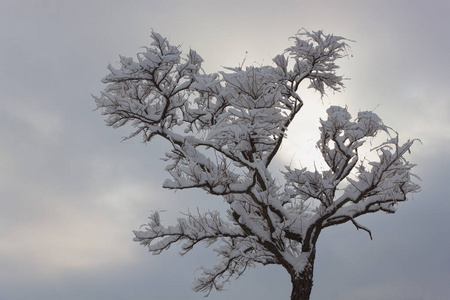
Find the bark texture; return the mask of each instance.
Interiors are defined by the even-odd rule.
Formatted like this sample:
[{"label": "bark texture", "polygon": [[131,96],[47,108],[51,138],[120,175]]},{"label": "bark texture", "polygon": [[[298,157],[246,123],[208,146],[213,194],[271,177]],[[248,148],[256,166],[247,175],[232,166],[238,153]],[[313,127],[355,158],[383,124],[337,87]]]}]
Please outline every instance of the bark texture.
[{"label": "bark texture", "polygon": [[313,285],[313,271],[314,267],[315,251],[313,251],[310,256],[308,260],[308,264],[302,272],[298,274],[291,275],[292,289],[291,296],[291,300],[309,300]]}]

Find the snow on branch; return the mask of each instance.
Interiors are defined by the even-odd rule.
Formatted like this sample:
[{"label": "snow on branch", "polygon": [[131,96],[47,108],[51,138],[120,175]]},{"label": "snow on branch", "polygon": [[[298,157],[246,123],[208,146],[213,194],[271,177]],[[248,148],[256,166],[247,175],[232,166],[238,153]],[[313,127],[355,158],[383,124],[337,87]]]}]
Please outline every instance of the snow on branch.
[{"label": "snow on branch", "polygon": [[145,229],[142,231],[134,231],[135,236],[134,240],[145,246],[154,254],[159,254],[164,250],[169,249],[173,243],[183,242],[182,247],[182,254],[189,252],[197,243],[204,242],[208,245],[215,243],[218,238],[242,238],[246,236],[238,227],[234,226],[219,217],[219,213],[215,212],[211,212],[195,215],[188,213],[185,218],[179,218],[177,225],[167,227],[163,226],[160,220],[160,213],[156,210],[149,218],[149,222],[141,226]]},{"label": "snow on branch", "polygon": [[[293,70],[294,80],[306,78],[310,80],[310,88],[317,90],[323,96],[325,93],[325,86],[335,91],[340,91],[343,86],[343,77],[335,74],[339,67],[335,61],[348,55],[349,47],[347,43],[351,40],[329,34],[324,34],[322,30],[310,32],[303,29],[298,32],[296,36],[292,37],[295,43],[295,45],[285,50],[295,59],[295,65]],[[277,58],[276,61],[282,69],[285,63],[281,58]]]},{"label": "snow on branch", "polygon": [[265,250],[257,241],[239,228],[220,218],[219,213],[215,212],[199,213],[196,215],[189,213],[185,215],[185,218],[179,218],[177,226],[172,226],[166,227],[162,225],[159,212],[155,210],[149,218],[149,222],[141,227],[145,229],[141,231],[134,231],[135,236],[134,240],[145,246],[154,254],[159,254],[164,250],[168,250],[173,243],[182,243],[181,247],[183,255],[192,250],[194,246],[201,242],[209,246],[217,242],[220,244],[215,250],[218,256],[222,257],[220,263],[211,269],[202,267],[203,276],[195,280],[193,287],[194,291],[203,291],[209,294],[213,288],[219,290],[234,276],[239,277],[249,267],[254,266],[255,263],[270,264],[277,263],[273,254]]},{"label": "snow on branch", "polygon": [[[327,110],[328,120],[321,120],[321,137],[317,144],[330,170],[310,172],[305,169],[298,170],[288,167],[285,173],[286,185],[285,189],[300,206],[316,201],[315,210],[309,210],[308,220],[303,223],[303,236],[308,239],[313,238],[319,229],[351,221],[357,229],[363,229],[371,235],[370,230],[356,222],[355,218],[364,214],[380,211],[395,213],[397,202],[407,201],[407,195],[419,191],[420,187],[412,181],[414,175],[410,172],[415,165],[408,162],[404,156],[409,152],[414,140],[408,141],[401,146],[398,141],[398,136],[390,137],[388,127],[384,125],[379,117],[371,112],[360,112],[355,120],[351,121],[351,116],[345,108],[333,106]],[[378,155],[378,161],[359,160],[358,149],[370,138],[373,138],[382,131],[390,138],[372,149]]]}]

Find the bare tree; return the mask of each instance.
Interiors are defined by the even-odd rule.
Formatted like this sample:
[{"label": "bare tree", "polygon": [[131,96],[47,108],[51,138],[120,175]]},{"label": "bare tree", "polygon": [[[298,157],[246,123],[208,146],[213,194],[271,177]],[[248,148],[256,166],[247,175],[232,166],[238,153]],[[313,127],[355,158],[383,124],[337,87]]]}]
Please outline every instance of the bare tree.
[{"label": "bare tree", "polygon": [[[225,68],[224,72],[205,74],[201,67],[203,59],[193,50],[183,57],[179,46],[170,45],[169,40],[152,31],[152,44],[134,59],[120,56],[120,67],[109,66],[110,73],[102,80],[107,86],[100,96],[94,97],[98,107],[106,117],[107,125],[116,128],[129,123],[135,128],[129,138],[142,134],[144,142],[150,142],[156,135],[168,141],[170,152],[166,153],[167,169],[173,179],[164,181],[163,187],[169,189],[201,188],[210,194],[223,196],[229,206],[225,220],[216,212],[188,214],[180,218],[174,226],[164,226],[157,211],[152,214],[143,229],[134,232],[136,241],[147,247],[153,254],[159,254],[175,243],[181,242],[182,253],[186,253],[199,243],[217,244],[218,264],[211,268],[203,268],[203,277],[195,279],[193,290],[210,293],[213,288],[219,290],[233,277],[238,277],[248,268],[258,263],[263,265],[276,264],[286,268],[292,282],[291,300],[304,300],[309,298],[313,283],[313,272],[317,239],[324,228],[348,222],[372,235],[370,230],[356,221],[359,216],[380,211],[394,214],[397,202],[407,201],[407,194],[418,191],[420,186],[411,181],[413,165],[403,158],[414,142],[410,140],[400,145],[397,133],[383,124],[378,115],[368,111],[361,112],[353,120],[346,108],[334,106],[327,109],[328,118],[320,121],[320,136],[317,145],[327,165],[322,171],[285,167],[284,180],[276,180],[268,168],[280,148],[289,126],[305,103],[297,92],[302,82],[310,82],[309,87],[324,95],[327,88],[339,92],[343,86],[343,77],[336,74],[338,67],[334,61],[348,55],[348,40],[338,36],[301,30],[292,39],[293,45],[273,59],[274,66]],[[372,161],[357,152],[368,139],[373,142],[378,134],[385,134],[383,141],[371,150],[376,158]]]}]

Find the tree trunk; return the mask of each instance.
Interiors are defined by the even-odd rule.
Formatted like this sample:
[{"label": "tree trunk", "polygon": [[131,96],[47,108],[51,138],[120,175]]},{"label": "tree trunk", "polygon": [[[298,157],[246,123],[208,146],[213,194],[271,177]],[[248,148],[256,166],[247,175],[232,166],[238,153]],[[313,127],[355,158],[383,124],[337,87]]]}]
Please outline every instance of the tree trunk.
[{"label": "tree trunk", "polygon": [[313,277],[314,261],[315,255],[314,250],[309,257],[307,265],[301,273],[293,275],[291,275],[292,289],[291,296],[291,300],[309,300],[312,289],[313,283]]}]

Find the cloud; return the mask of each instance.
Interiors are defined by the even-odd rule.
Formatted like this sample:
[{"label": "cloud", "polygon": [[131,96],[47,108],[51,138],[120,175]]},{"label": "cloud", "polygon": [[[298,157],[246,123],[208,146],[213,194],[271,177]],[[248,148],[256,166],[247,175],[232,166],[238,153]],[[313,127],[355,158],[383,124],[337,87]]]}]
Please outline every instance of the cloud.
[{"label": "cloud", "polygon": [[60,117],[49,109],[41,106],[38,101],[33,101],[33,100],[25,102],[16,99],[12,101],[8,101],[5,111],[13,121],[27,126],[23,130],[31,131],[33,135],[38,135],[38,138],[45,140],[54,139],[63,131],[62,124]]},{"label": "cloud", "polygon": [[[121,244],[131,244],[132,235],[131,230],[137,226],[136,216],[142,215],[141,221],[145,221],[141,212],[136,210],[142,205],[144,195],[155,194],[149,186],[143,182],[135,183],[120,180],[109,182],[103,182],[104,190],[99,194],[88,192],[69,193],[52,186],[51,181],[42,185],[28,185],[21,191],[17,191],[6,199],[10,215],[2,214],[2,226],[0,230],[2,241],[0,248],[0,263],[8,272],[8,281],[26,277],[32,277],[41,280],[45,278],[56,278],[62,274],[72,270],[89,270],[104,267],[111,264],[120,265],[133,261],[133,256],[128,247],[120,247]],[[86,188],[81,181],[74,184],[81,189]]]}]

